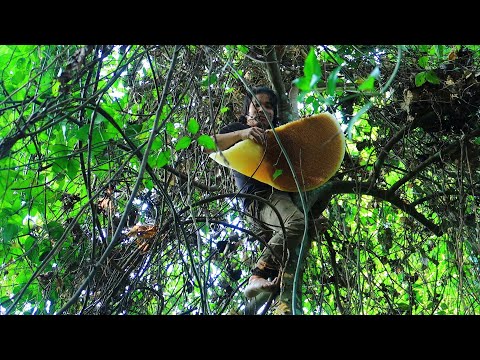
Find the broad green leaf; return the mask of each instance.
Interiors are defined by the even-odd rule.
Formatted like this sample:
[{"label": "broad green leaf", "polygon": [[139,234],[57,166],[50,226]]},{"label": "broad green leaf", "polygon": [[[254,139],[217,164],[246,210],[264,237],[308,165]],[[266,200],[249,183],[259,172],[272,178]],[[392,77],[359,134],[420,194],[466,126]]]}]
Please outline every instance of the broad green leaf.
[{"label": "broad green leaf", "polygon": [[199,145],[211,150],[216,150],[216,146],[215,142],[211,136],[204,134],[198,137],[197,141]]},{"label": "broad green leaf", "polygon": [[30,178],[26,178],[26,179],[15,181],[14,186],[12,186],[16,189],[26,189],[32,186],[32,179]]},{"label": "broad green leaf", "polygon": [[309,89],[314,89],[315,86],[317,82],[321,80],[321,77],[316,74],[312,74],[311,78],[310,79],[309,85]]},{"label": "broad green leaf", "polygon": [[169,122],[167,122],[165,126],[166,126],[166,130],[169,135],[173,137],[177,137],[178,133],[178,131],[175,127],[173,123]]},{"label": "broad green leaf", "polygon": [[310,89],[310,80],[304,77],[300,77],[302,78],[298,78],[293,81],[294,85],[295,85],[302,91],[309,91]]},{"label": "broad green leaf", "polygon": [[223,107],[220,109],[220,113],[222,114],[230,110],[229,109],[228,107]]},{"label": "broad green leaf", "polygon": [[280,176],[283,172],[284,171],[280,169],[276,169],[273,175],[273,180],[274,180]]},{"label": "broad green leaf", "polygon": [[97,112],[95,117],[94,122],[96,125],[101,124],[102,124],[107,121],[105,117],[99,113]]},{"label": "broad green leaf", "polygon": [[43,99],[48,96],[51,95],[52,91],[52,79],[49,73],[44,73],[46,74],[43,74],[40,80],[40,87],[39,92],[40,94],[40,98]]},{"label": "broad green leaf", "polygon": [[324,61],[326,61],[339,65],[341,65],[344,61],[342,58],[335,53],[324,51],[323,50],[320,54],[320,59]]},{"label": "broad green leaf", "polygon": [[163,147],[163,141],[161,137],[160,136],[156,136],[152,144],[151,149],[152,150],[157,150]]},{"label": "broad green leaf", "polygon": [[[326,105],[330,106],[334,104],[335,102],[335,100],[334,96],[327,96],[327,97],[323,99],[323,101]],[[316,113],[315,103],[313,104],[315,111]]]},{"label": "broad green leaf", "polygon": [[313,47],[311,47],[308,55],[305,61],[304,68],[304,76],[308,79],[309,79],[314,75],[316,75],[320,80],[322,73],[321,68],[316,55]]},{"label": "broad green leaf", "polygon": [[304,77],[298,78],[293,81],[293,82],[300,90],[304,91],[308,91],[312,90],[320,79],[322,74],[320,65],[316,56],[315,51],[312,46],[308,55],[305,61],[304,66]]},{"label": "broad green leaf", "polygon": [[156,162],[156,167],[159,168],[163,167],[164,166],[170,162],[171,155],[171,151],[169,150],[168,150],[161,152],[158,156]]},{"label": "broad green leaf", "polygon": [[408,303],[402,302],[397,304],[398,308],[403,311],[408,311],[410,309],[410,305]]},{"label": "broad green leaf", "polygon": [[31,249],[34,244],[35,244],[36,240],[36,239],[31,236],[28,236],[24,243],[25,251],[27,253],[27,257],[31,260],[35,262],[38,257],[38,248]]},{"label": "broad green leaf", "polygon": [[427,56],[423,56],[419,58],[418,61],[419,66],[423,68],[427,68],[425,67],[427,66],[429,61],[429,57]]},{"label": "broad green leaf", "polygon": [[373,104],[370,100],[369,102],[362,107],[355,115],[351,118],[347,127],[347,135],[350,140],[351,138],[351,133],[353,126],[361,116],[369,110]]},{"label": "broad green leaf", "polygon": [[359,86],[359,90],[366,91],[370,91],[374,89],[374,81],[379,77],[380,73],[380,71],[378,65],[370,74],[368,78]]},{"label": "broad green leaf", "polygon": [[78,160],[76,159],[71,159],[67,164],[67,175],[70,179],[71,180],[75,180],[73,179],[77,176],[80,166],[80,164]]},{"label": "broad green leaf", "polygon": [[419,73],[415,76],[415,85],[418,87],[422,86],[426,81],[426,72],[423,71]]},{"label": "broad green leaf", "polygon": [[338,81],[338,74],[342,67],[343,66],[338,66],[329,74],[327,82],[327,94],[331,96],[335,95],[336,85]]},{"label": "broad green leaf", "polygon": [[121,137],[117,130],[110,122],[107,122],[103,124],[104,130],[102,131],[101,129],[101,133],[103,136],[104,141],[107,141],[112,139],[116,140]]},{"label": "broad green leaf", "polygon": [[130,137],[128,138],[133,138],[137,136],[142,130],[142,125],[140,124],[129,124],[124,131],[126,136]]},{"label": "broad green leaf", "polygon": [[435,52],[439,58],[442,58],[444,53],[444,46],[442,45],[436,45],[434,46]]},{"label": "broad green leaf", "polygon": [[52,221],[48,223],[47,223],[46,227],[49,234],[49,237],[53,240],[59,240],[62,235],[64,231],[64,228],[62,224],[58,222]]},{"label": "broad green leaf", "polygon": [[203,86],[208,86],[213,84],[216,83],[217,79],[218,79],[216,74],[214,73],[213,73],[205,79],[202,83]]},{"label": "broad green leaf", "polygon": [[237,49],[241,52],[245,54],[248,54],[249,50],[248,47],[247,47],[243,45],[237,45]]},{"label": "broad green leaf", "polygon": [[26,147],[26,151],[27,149],[28,153],[32,154],[36,154],[37,152],[37,150],[34,143],[32,142],[30,142]]},{"label": "broad green leaf", "polygon": [[147,189],[152,190],[154,186],[153,182],[149,177],[148,179],[144,179],[144,184]]},{"label": "broad green leaf", "polygon": [[59,157],[61,158],[57,158],[53,163],[52,170],[54,174],[57,174],[67,170],[68,163],[68,159],[65,157]]},{"label": "broad green leaf", "polygon": [[15,224],[13,224],[9,223],[11,224],[6,224],[3,228],[2,239],[3,243],[5,243],[9,242],[18,234],[19,230],[19,226]]},{"label": "broad green leaf", "polygon": [[190,137],[186,136],[185,136],[181,138],[180,138],[176,144],[175,146],[175,150],[179,150],[187,148],[190,144],[192,140]]},{"label": "broad green leaf", "polygon": [[60,83],[57,79],[57,82],[56,80],[52,87],[52,94],[55,98],[56,97],[59,95]]},{"label": "broad green leaf", "polygon": [[14,73],[14,74],[11,79],[12,83],[12,84],[17,85],[21,83],[25,77],[26,75],[24,71],[18,70]]},{"label": "broad green leaf", "polygon": [[200,127],[200,126],[196,119],[194,118],[190,118],[187,124],[187,128],[190,133],[195,134],[199,131]]},{"label": "broad green leaf", "polygon": [[431,83],[434,84],[440,84],[440,80],[433,70],[429,71],[425,74],[425,76],[426,80]]}]

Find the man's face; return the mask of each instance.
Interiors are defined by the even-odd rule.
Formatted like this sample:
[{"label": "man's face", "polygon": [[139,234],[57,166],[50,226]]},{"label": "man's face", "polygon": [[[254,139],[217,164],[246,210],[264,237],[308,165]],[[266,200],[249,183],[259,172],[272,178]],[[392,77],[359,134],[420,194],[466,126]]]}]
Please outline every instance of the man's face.
[{"label": "man's face", "polygon": [[[269,95],[264,93],[260,93],[262,94],[257,94],[253,97],[249,107],[249,112],[247,116],[247,124],[252,127],[254,126],[261,127],[265,129],[270,128],[267,118],[267,115],[271,122],[273,120],[274,112],[273,106],[270,101]],[[261,104],[262,106],[258,105]]]}]

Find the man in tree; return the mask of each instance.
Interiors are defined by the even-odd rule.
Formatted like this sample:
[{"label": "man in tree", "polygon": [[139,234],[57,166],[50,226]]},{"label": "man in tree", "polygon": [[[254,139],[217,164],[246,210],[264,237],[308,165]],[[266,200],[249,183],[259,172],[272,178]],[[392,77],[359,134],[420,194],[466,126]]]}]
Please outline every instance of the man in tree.
[{"label": "man in tree", "polygon": [[[272,204],[280,212],[281,220],[273,209],[266,203],[246,197],[242,199],[244,209],[257,223],[261,228],[270,230],[274,234],[270,239],[260,258],[257,262],[244,293],[247,298],[252,298],[263,292],[273,292],[278,288],[280,281],[280,275],[279,271],[284,269],[291,254],[302,240],[305,226],[304,215],[292,201],[289,193],[278,190],[271,186],[232,170],[236,185],[241,193],[258,195]],[[265,130],[270,128],[268,118],[274,127],[278,126],[277,109],[278,98],[272,90],[266,87],[258,87],[253,89],[252,94],[247,93],[245,97],[243,113],[236,122],[229,124],[222,128],[216,136],[217,149],[225,150],[241,140],[250,139],[265,146]],[[281,226],[282,221],[286,230],[284,235]]]}]

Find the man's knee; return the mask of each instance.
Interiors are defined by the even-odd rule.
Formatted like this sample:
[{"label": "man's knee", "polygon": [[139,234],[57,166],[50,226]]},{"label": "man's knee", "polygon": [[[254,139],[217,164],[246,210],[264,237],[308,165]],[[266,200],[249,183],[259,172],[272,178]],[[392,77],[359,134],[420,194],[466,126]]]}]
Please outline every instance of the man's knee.
[{"label": "man's knee", "polygon": [[299,210],[295,212],[289,217],[285,223],[286,228],[288,228],[288,232],[293,233],[303,234],[303,232],[305,228],[305,221],[304,214],[300,211]]}]

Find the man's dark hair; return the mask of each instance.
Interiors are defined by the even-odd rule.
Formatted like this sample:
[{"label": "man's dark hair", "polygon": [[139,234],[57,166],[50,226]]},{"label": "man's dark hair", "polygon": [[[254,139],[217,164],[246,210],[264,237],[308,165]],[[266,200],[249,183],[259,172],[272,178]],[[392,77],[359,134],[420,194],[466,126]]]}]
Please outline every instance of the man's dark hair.
[{"label": "man's dark hair", "polygon": [[252,93],[248,92],[245,96],[243,110],[243,114],[239,117],[239,121],[246,124],[246,115],[248,115],[250,105],[253,99],[253,95],[262,94],[266,94],[269,96],[269,100],[272,105],[274,111],[274,115],[272,121],[274,127],[275,127],[281,124],[277,116],[277,110],[278,100],[277,96],[273,90],[267,87],[263,86],[259,86],[252,89]]}]

